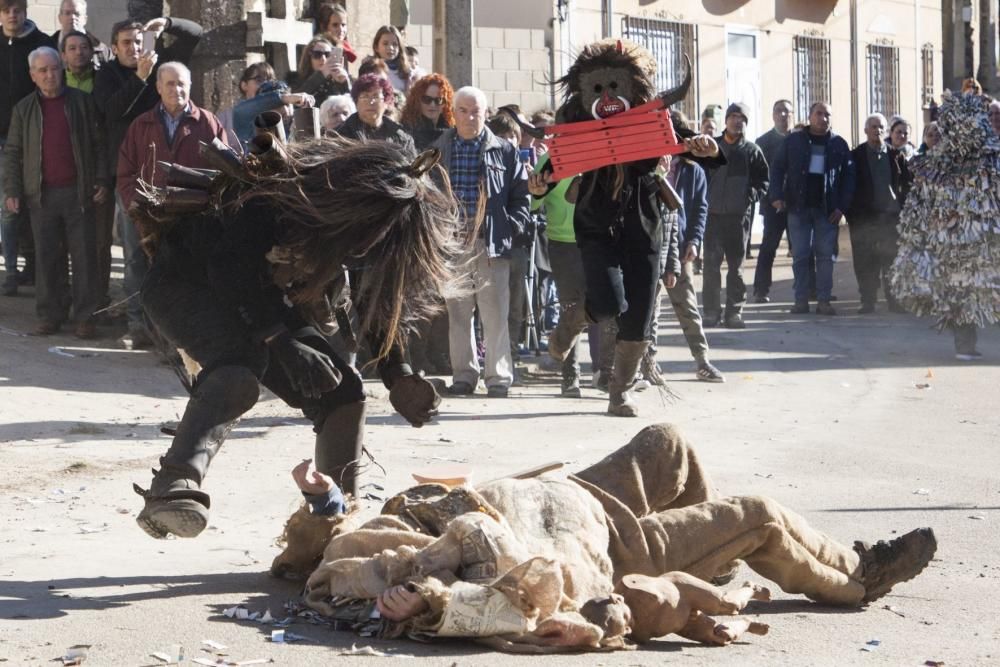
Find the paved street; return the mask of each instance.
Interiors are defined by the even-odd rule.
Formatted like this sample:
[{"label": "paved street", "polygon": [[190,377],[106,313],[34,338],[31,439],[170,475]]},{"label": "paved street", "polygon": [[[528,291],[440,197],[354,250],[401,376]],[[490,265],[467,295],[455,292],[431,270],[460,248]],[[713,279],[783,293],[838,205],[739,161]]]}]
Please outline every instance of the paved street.
[{"label": "paved street", "polygon": [[[392,412],[380,382],[365,383],[372,397],[366,442],[386,470],[365,478],[386,490],[368,490],[383,497],[411,483],[410,470],[452,460],[472,465],[477,482],[554,459],[576,470],[620,446],[645,424],[671,420],[684,428],[723,494],[766,494],[804,515],[814,526],[845,542],[889,538],[919,526],[933,526],[940,542],[937,555],[924,574],[863,611],[827,608],[775,590],[775,602],[752,604],[746,615],[772,625],[770,634],[726,648],[704,648],[673,636],[632,652],[539,658],[498,655],[464,643],[378,642],[297,622],[288,630],[307,638],[288,646],[269,643],[271,627],[227,618],[221,612],[237,604],[281,618],[283,603],[299,593],[295,585],[266,575],[284,519],[298,503],[288,470],[312,450],[312,429],[302,417],[267,394],[227,441],[206,482],[213,500],[211,528],[196,540],[151,541],[133,522],[141,503],[130,484],[148,485],[149,471],[169,443],[160,426],[179,419],[186,396],[171,370],[149,353],[118,350],[108,338],[91,347],[65,334],[46,339],[16,335],[34,328],[31,298],[0,301],[0,664],[46,665],[76,644],[91,645],[87,665],[158,665],[150,654],[183,644],[190,661],[206,638],[225,644],[231,660],[271,658],[279,665],[341,664],[337,654],[355,644],[418,657],[428,665],[620,665],[676,663],[687,665],[923,665],[927,659],[953,665],[1000,664],[1000,330],[992,328],[979,336],[985,362],[971,365],[953,360],[951,336],[930,330],[929,322],[903,315],[856,316],[856,288],[848,255],[836,265],[838,318],[788,315],[791,271],[782,246],[773,303],[748,306],[746,331],[709,330],[714,361],[730,380],[721,386],[696,382],[689,354],[672,315],[664,314],[660,358],[677,401],[667,403],[653,389],[641,395],[641,419],[605,417],[606,396],[588,388],[581,400],[562,400],[554,376],[534,371],[509,400],[446,399],[436,423],[417,431]],[[760,578],[744,567],[736,580]],[[367,500],[366,512],[376,513],[380,503]]]}]

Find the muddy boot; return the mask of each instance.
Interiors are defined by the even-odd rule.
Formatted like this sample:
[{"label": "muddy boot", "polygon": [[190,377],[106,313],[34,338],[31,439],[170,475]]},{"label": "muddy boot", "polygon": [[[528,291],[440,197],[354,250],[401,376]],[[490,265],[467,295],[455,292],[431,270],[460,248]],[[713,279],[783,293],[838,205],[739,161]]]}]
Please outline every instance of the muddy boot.
[{"label": "muddy boot", "polygon": [[933,557],[937,544],[933,530],[929,528],[920,528],[888,542],[880,541],[872,546],[856,540],[853,548],[860,556],[860,578],[865,588],[864,604],[874,601],[889,593],[893,585],[912,579],[922,571]]},{"label": "muddy boot", "polygon": [[648,347],[648,341],[624,341],[618,340],[615,349],[614,364],[609,385],[609,399],[608,414],[624,417],[638,417],[638,407],[631,392],[634,386],[637,372],[642,356]]},{"label": "muddy boot", "polygon": [[363,452],[363,436],[366,405],[363,401],[339,406],[327,416],[317,434],[314,459],[317,471],[329,475],[345,493],[358,497],[358,483],[357,476],[358,468]]},{"label": "muddy boot", "polygon": [[208,466],[239,417],[255,404],[259,396],[258,380],[249,369],[237,366],[224,366],[213,371],[198,382],[192,393],[170,448],[160,460],[160,470],[156,471],[148,492],[134,484],[135,491],[144,497],[145,506],[136,519],[139,526],[152,537],[162,539],[172,534],[178,537],[196,537],[207,526],[210,498],[201,488]]},{"label": "muddy boot", "polygon": [[590,321],[586,314],[584,303],[578,302],[566,306],[561,312],[559,322],[548,338],[548,354],[557,361],[564,361],[567,355],[576,343],[579,337],[585,330]]}]

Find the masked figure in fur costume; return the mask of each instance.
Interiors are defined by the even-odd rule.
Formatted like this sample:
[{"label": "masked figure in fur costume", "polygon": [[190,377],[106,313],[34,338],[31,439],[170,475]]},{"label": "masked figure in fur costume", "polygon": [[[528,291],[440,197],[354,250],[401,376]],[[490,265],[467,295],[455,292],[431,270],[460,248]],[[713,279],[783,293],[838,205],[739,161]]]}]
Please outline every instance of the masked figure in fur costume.
[{"label": "masked figure in fur costume", "polygon": [[[574,220],[576,239],[582,255],[586,285],[585,303],[567,305],[549,341],[549,353],[561,361],[588,323],[618,318],[618,331],[608,413],[620,416],[637,416],[637,407],[629,393],[647,343],[647,333],[654,310],[656,288],[659,281],[663,215],[660,184],[656,176],[657,158],[606,167],[584,173],[579,180]],[[607,118],[653,100],[657,95],[653,86],[656,64],[649,52],[633,43],[607,40],[587,46],[564,77],[557,82],[565,89],[565,100],[558,112],[558,122],[567,123]],[[689,147],[688,156],[708,166],[726,163],[711,137],[695,135],[685,128],[673,128]],[[691,82],[690,67],[682,85],[660,95],[667,107],[683,99]]]},{"label": "masked figure in fur costume", "polygon": [[[918,529],[889,542],[844,544],[811,527],[804,518],[771,499],[758,496],[718,497],[694,450],[675,426],[660,424],[643,428],[628,444],[575,475],[501,479],[473,487],[416,486],[388,500],[379,516],[362,523],[358,512],[332,517],[310,514],[305,507],[288,524],[289,547],[271,565],[273,574],[308,573],[306,604],[365,633],[389,637],[409,633],[475,637],[500,650],[524,652],[626,648],[625,636],[639,643],[674,632],[703,643],[727,644],[745,630],[759,634],[767,629],[736,619],[716,622],[710,616],[736,614],[752,599],[767,599],[766,590],[751,585],[725,592],[710,584],[732,579],[738,559],[788,592],[831,605],[856,606],[872,602],[921,572],[935,552],[936,540],[931,529]],[[295,474],[302,489],[316,493],[332,483],[300,466]],[[291,534],[303,530],[312,540],[312,553],[302,547],[311,541]],[[328,542],[318,568],[319,547]]]},{"label": "masked figure in fur costume", "polygon": [[[361,280],[353,285],[361,316],[361,332],[367,336],[394,408],[418,428],[430,419],[440,399],[430,384],[404,364],[401,345],[410,326],[434,310],[430,296],[441,292],[453,272],[448,260],[454,247],[456,214],[451,195],[434,184],[429,173],[438,157],[429,151],[416,159],[387,144],[326,140],[287,146],[267,134],[255,137],[257,151],[242,164],[232,153],[213,153],[222,173],[213,173],[204,206],[184,206],[184,196],[197,201],[199,192],[148,192],[146,208],[129,212],[156,246],[151,269],[140,293],[144,308],[159,333],[201,365],[182,419],[148,491],[135,487],[146,499],[137,523],[152,536],[196,537],[206,526],[211,499],[202,487],[206,471],[236,420],[256,403],[261,383],[314,423],[316,466],[339,484],[320,501],[327,511],[342,511],[345,493],[356,494],[356,467],[361,457],[365,407],[361,378],[333,350],[320,332],[328,318],[331,287],[348,267]],[[197,181],[204,173],[181,174]],[[174,206],[172,215],[159,215]]]}]

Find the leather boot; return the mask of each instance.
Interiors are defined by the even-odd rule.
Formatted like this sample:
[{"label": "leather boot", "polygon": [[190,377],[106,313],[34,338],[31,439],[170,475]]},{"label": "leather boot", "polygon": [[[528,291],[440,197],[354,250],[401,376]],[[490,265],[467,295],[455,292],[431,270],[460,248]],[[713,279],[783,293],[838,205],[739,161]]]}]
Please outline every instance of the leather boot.
[{"label": "leather boot", "polygon": [[317,471],[327,474],[338,484],[343,492],[358,497],[358,466],[363,453],[363,442],[366,405],[363,401],[340,406],[328,415],[317,433],[314,458]]},{"label": "leather boot", "polygon": [[584,302],[578,302],[566,306],[561,312],[559,322],[548,338],[548,354],[557,361],[564,361],[569,351],[576,343],[579,337],[591,321],[587,316]]},{"label": "leather boot", "polygon": [[156,471],[148,492],[134,484],[135,491],[145,498],[145,506],[137,518],[138,525],[153,538],[162,539],[171,534],[181,537],[196,537],[207,526],[210,497],[200,489],[209,465],[238,419],[255,404],[259,396],[259,385],[256,377],[249,369],[238,366],[225,366],[212,371],[195,386],[171,445],[160,461],[160,469]]},{"label": "leather boot", "polygon": [[643,355],[648,347],[648,341],[626,341],[618,340],[615,349],[614,365],[611,380],[609,384],[609,399],[608,414],[625,417],[638,417],[638,407],[630,391],[634,385],[638,368]]}]

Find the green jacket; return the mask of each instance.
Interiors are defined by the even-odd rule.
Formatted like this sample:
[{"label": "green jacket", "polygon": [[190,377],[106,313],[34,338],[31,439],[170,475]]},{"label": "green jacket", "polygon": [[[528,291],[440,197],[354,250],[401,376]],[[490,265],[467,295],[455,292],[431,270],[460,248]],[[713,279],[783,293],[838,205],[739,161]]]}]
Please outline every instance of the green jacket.
[{"label": "green jacket", "polygon": [[[18,102],[13,109],[10,127],[3,153],[5,164],[3,189],[6,197],[22,198],[22,204],[39,205],[42,192],[42,114],[37,91]],[[92,200],[95,185],[110,187],[111,182],[108,174],[104,132],[99,113],[91,95],[65,86],[66,110],[69,121],[72,149],[76,165],[78,193],[82,207],[88,206]]]},{"label": "green jacket", "polygon": [[[550,240],[568,243],[575,243],[576,239],[573,224],[575,205],[566,201],[566,194],[573,180],[572,176],[562,180],[541,197],[532,196],[532,202],[531,207],[533,211],[544,205],[547,224],[546,233]],[[535,171],[541,171],[549,160],[549,156],[546,152],[539,160],[535,167]]]}]

